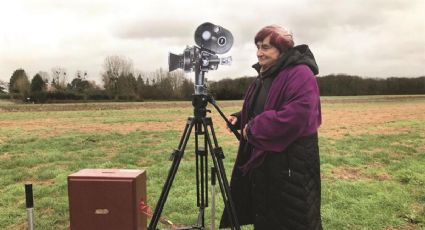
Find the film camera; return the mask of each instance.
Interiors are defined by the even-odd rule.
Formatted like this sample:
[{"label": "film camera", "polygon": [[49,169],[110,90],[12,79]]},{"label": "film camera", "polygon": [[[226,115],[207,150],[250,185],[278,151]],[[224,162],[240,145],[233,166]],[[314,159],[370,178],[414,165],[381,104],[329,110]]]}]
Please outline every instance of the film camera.
[{"label": "film camera", "polygon": [[210,70],[216,70],[219,64],[226,65],[230,65],[232,61],[231,57],[220,58],[215,54],[223,54],[229,51],[233,44],[233,36],[228,30],[220,26],[207,22],[199,25],[195,32],[195,41],[198,46],[187,47],[180,55],[169,53],[169,72],[180,68],[187,72],[195,71],[195,95],[204,94],[205,89],[204,80],[204,73]]}]

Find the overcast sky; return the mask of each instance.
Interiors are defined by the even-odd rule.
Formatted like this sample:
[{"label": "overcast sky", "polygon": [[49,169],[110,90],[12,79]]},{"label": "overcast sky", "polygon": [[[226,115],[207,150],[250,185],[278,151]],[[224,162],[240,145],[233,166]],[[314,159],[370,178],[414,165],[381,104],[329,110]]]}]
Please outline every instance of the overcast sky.
[{"label": "overcast sky", "polygon": [[90,80],[100,81],[100,75],[105,57],[117,54],[131,59],[136,70],[145,71],[153,71],[161,67],[168,70],[168,52],[180,54],[187,45],[195,45],[194,32],[199,25],[205,22],[210,22],[224,27],[231,31],[234,37],[234,45],[229,52],[220,56],[232,56],[234,63],[230,66],[220,66],[218,70],[208,72],[207,77],[211,80],[216,80],[226,77],[254,76],[255,72],[250,66],[256,62],[256,49],[252,40],[261,27],[271,24],[279,24],[292,30],[296,44],[308,44],[313,52],[319,67],[320,75],[335,73],[343,73],[371,77],[388,77],[393,76],[414,77],[425,75],[425,0],[419,0],[263,0],[259,1],[241,0],[118,0],[15,0],[0,2],[0,80],[8,81],[14,70],[22,67],[31,79],[38,71],[51,72],[52,67],[64,67],[72,78],[77,70],[87,71]]}]

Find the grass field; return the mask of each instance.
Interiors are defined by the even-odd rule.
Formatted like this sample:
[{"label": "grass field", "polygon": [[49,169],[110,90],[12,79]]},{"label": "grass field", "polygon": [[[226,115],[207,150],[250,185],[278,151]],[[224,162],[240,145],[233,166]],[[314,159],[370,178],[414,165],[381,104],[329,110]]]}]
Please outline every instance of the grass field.
[{"label": "grass field", "polygon": [[[26,215],[24,189],[24,182],[32,182],[34,187],[35,219],[35,229],[69,229],[67,185],[67,176],[83,168],[105,168],[146,169],[148,177],[148,204],[155,206],[171,163],[168,159],[171,152],[177,145],[188,116],[193,115],[191,102],[100,103],[35,105],[31,104],[16,104],[0,101],[0,229],[26,229]],[[322,201],[322,216],[324,229],[425,229],[425,96],[322,97],[323,124],[319,131],[321,155]],[[194,146],[191,139],[169,195],[163,214],[175,223],[186,225],[195,224],[197,216],[195,181]],[[233,135],[225,131],[224,122],[210,105],[219,143],[224,148],[226,172],[230,175],[237,148],[237,142]],[[227,115],[240,109],[241,101],[218,101],[220,106]],[[224,207],[218,200],[217,217]],[[207,223],[211,220],[207,209]]]}]

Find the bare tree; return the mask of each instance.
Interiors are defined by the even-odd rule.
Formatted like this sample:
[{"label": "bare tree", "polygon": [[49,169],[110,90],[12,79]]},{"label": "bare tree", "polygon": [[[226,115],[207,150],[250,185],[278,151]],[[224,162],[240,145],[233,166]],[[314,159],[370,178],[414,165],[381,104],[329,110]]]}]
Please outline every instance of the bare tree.
[{"label": "bare tree", "polygon": [[118,98],[118,79],[122,76],[128,76],[134,72],[133,68],[132,59],[114,55],[116,56],[109,56],[105,58],[103,67],[104,71],[102,74],[102,80],[104,84],[104,87],[108,94],[116,99]]},{"label": "bare tree", "polygon": [[52,86],[58,90],[62,90],[66,89],[67,85],[67,72],[65,68],[61,67],[56,67],[52,68],[52,80],[51,82]]},{"label": "bare tree", "polygon": [[0,93],[6,93],[6,91],[8,88],[8,83],[6,81],[0,80]]},{"label": "bare tree", "polygon": [[87,71],[77,70],[75,74],[75,78],[78,78],[82,80],[86,80],[88,74]]}]

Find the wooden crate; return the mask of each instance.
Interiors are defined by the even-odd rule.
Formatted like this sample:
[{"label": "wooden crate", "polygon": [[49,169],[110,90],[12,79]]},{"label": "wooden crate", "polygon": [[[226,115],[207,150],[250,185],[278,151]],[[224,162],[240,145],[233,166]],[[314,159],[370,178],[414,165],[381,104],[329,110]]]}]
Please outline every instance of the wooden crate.
[{"label": "wooden crate", "polygon": [[139,211],[139,205],[141,200],[146,201],[146,174],[144,170],[110,169],[84,169],[68,176],[68,190],[70,217],[70,230],[143,230],[147,229],[147,217]]}]

